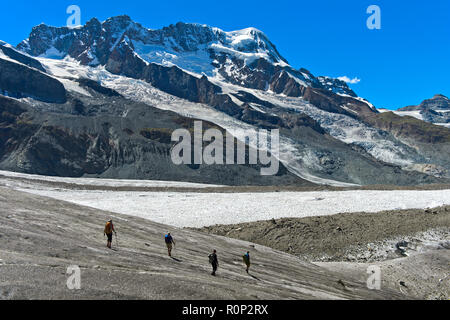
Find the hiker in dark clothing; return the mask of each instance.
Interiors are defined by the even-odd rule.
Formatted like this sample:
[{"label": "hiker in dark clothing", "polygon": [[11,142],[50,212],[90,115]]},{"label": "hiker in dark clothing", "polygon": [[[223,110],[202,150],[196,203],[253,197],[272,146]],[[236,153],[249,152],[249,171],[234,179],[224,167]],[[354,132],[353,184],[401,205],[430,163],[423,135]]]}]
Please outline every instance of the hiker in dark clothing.
[{"label": "hiker in dark clothing", "polygon": [[246,272],[249,273],[250,263],[250,255],[248,251],[245,255],[244,253],[243,260],[246,266]]},{"label": "hiker in dark clothing", "polygon": [[214,250],[212,254],[209,255],[209,261],[212,266],[213,270],[214,271],[210,274],[214,276],[216,275],[216,273],[217,269],[219,265],[218,259],[217,257],[216,250]]},{"label": "hiker in dark clothing", "polygon": [[165,237],[165,242],[168,250],[168,254],[170,258],[171,256],[172,249],[175,244],[175,242],[173,238],[169,232]]}]

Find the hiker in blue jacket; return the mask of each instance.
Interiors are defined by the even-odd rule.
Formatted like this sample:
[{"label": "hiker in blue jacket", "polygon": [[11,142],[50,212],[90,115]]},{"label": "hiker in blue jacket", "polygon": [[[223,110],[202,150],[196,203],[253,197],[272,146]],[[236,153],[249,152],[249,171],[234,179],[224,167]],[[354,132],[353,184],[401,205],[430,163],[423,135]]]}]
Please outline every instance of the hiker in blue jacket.
[{"label": "hiker in blue jacket", "polygon": [[243,261],[246,266],[246,272],[249,273],[250,263],[250,252],[246,251],[248,252],[243,256]]},{"label": "hiker in blue jacket", "polygon": [[169,232],[165,237],[165,241],[168,251],[169,258],[170,257],[172,257],[171,254],[173,246],[175,246],[175,242],[173,238]]}]

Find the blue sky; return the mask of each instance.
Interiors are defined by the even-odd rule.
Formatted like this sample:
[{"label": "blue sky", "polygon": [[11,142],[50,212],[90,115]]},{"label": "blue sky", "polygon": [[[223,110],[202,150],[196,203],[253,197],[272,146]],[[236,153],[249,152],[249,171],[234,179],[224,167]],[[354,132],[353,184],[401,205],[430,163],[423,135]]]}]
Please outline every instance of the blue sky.
[{"label": "blue sky", "polygon": [[[67,18],[66,8],[73,3],[81,7],[81,19],[83,24],[92,17],[104,20],[111,16],[126,14],[144,26],[155,29],[180,21],[202,23],[218,27],[227,31],[245,28],[251,26],[262,30],[277,47],[281,54],[296,68],[304,67],[316,75],[341,76],[360,79],[359,83],[350,85],[359,95],[368,99],[377,106],[392,109],[417,103],[438,93],[450,96],[450,0],[417,1],[393,0],[356,0],[288,1],[284,0],[270,1],[238,1],[234,0],[218,1],[181,1],[177,0],[165,1],[122,1],[113,0],[32,1],[15,0],[2,3],[2,18],[0,22],[0,39],[15,45],[28,36],[32,27],[42,22],[56,26],[65,26]],[[367,7],[374,4],[381,8],[381,30],[369,30],[365,24],[369,16],[366,12]]]}]

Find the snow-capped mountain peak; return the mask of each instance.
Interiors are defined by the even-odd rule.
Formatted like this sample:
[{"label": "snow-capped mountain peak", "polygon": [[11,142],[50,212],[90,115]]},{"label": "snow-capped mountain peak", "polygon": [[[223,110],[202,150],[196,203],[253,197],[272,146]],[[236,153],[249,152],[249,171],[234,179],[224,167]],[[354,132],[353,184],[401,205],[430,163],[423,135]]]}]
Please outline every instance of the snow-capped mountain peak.
[{"label": "snow-capped mountain peak", "polygon": [[427,99],[423,101],[418,105],[414,106],[409,106],[398,109],[395,113],[402,116],[410,116],[429,122],[448,127],[450,127],[450,99],[442,94],[435,94],[431,99]]},{"label": "snow-capped mountain peak", "polygon": [[94,18],[90,20],[83,26],[73,29],[65,27],[53,27],[42,24],[33,28],[29,38],[20,43],[16,48],[33,56],[60,59],[69,56],[84,65],[107,65],[115,51],[127,47],[129,51],[147,63],[152,63],[170,67],[175,66],[199,77],[205,75],[210,78],[217,78],[232,84],[255,89],[268,90],[283,72],[295,80],[297,89],[292,91],[297,93],[302,91],[301,87],[310,86],[329,90],[333,92],[356,96],[346,84],[332,78],[325,83],[308,72],[302,72],[290,66],[286,59],[281,56],[276,47],[262,31],[251,27],[240,30],[227,32],[220,29],[201,24],[180,22],[157,30],[149,29],[134,21],[128,16],[124,15],[110,18],[102,22]]}]

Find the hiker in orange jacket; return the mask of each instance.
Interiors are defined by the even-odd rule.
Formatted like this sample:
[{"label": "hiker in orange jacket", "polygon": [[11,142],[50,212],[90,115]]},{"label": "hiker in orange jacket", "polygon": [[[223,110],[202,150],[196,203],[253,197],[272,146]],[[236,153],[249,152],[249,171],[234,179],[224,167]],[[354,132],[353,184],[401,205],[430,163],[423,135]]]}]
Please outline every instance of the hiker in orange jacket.
[{"label": "hiker in orange jacket", "polygon": [[107,236],[108,238],[107,242],[107,246],[110,250],[112,246],[113,231],[115,234],[116,232],[114,228],[113,221],[111,220],[106,223],[104,231],[104,236]]}]

